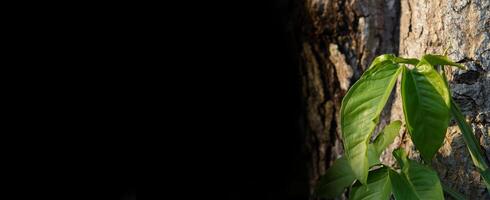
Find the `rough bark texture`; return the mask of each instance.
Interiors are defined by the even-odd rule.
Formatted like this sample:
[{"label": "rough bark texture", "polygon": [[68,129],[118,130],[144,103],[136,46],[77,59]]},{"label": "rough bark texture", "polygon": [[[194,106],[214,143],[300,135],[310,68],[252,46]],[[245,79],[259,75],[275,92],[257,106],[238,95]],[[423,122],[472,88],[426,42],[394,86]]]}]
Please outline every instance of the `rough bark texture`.
[{"label": "rough bark texture", "polygon": [[319,178],[333,161],[343,153],[342,145],[340,140],[339,120],[339,112],[342,98],[353,82],[357,80],[375,56],[384,53],[394,53],[398,51],[398,27],[399,5],[394,0],[348,1],[324,0],[306,0],[298,5],[300,18],[297,23],[301,32],[300,39],[302,65],[301,70],[305,111],[305,130],[307,153],[311,155],[310,166],[310,188],[313,189]]},{"label": "rough bark texture", "polygon": [[[424,54],[429,53],[442,54],[447,47],[449,56],[456,61],[464,61],[469,70],[465,71],[453,68],[447,68],[447,75],[449,79],[453,97],[460,106],[463,112],[471,123],[474,129],[477,138],[485,150],[487,158],[490,158],[490,76],[489,72],[490,66],[490,0],[433,0],[429,1],[413,0],[401,1],[400,48],[400,55],[407,57],[419,57]],[[481,178],[473,165],[459,129],[453,120],[449,129],[443,146],[434,160],[433,166],[438,172],[443,183],[457,189],[469,199],[490,199]],[[403,139],[403,145],[413,149],[413,145],[409,142],[407,133]],[[401,113],[400,104],[394,106],[393,112]],[[411,158],[419,158],[415,152],[411,151]]]},{"label": "rough bark texture", "polygon": [[[419,57],[427,53],[443,54],[445,48],[449,47],[448,56],[457,61],[462,61],[471,69],[467,71],[452,69],[447,70],[453,96],[471,122],[477,136],[486,152],[487,157],[490,158],[490,24],[490,0],[432,0],[370,0],[366,1],[350,0],[305,0],[298,2],[295,22],[300,50],[302,84],[305,110],[304,117],[304,125],[307,153],[311,156],[310,165],[310,189],[314,188],[319,178],[331,164],[343,151],[338,123],[341,100],[347,90],[360,76],[375,56],[385,53],[394,53],[404,57]],[[474,167],[459,130],[452,121],[444,145],[434,160],[434,166],[444,183],[458,190],[470,199],[490,199],[478,174]],[[382,115],[378,130],[391,120],[403,119],[400,96],[397,92],[390,100]],[[395,164],[390,151],[400,146],[410,149],[411,158],[419,158],[404,129],[401,134],[383,155],[382,161],[388,164]]]}]

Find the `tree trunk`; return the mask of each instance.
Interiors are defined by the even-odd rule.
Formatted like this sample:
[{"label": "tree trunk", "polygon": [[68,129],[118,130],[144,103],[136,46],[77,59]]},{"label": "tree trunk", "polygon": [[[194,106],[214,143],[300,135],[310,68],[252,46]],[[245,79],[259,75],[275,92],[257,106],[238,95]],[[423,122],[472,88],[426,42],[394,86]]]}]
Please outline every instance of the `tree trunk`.
[{"label": "tree trunk", "polygon": [[[477,1],[437,0],[430,1],[408,0],[401,2],[400,47],[400,55],[407,57],[419,57],[424,54],[429,53],[442,54],[447,47],[449,56],[456,61],[464,61],[469,70],[465,71],[449,67],[446,74],[449,78],[452,96],[459,105],[474,129],[475,134],[485,151],[487,158],[490,158],[490,76],[489,72],[490,66],[490,1],[486,0]],[[440,148],[432,166],[437,170],[443,183],[461,192],[469,199],[490,199],[483,182],[473,164],[467,150],[460,131],[454,120],[448,129],[444,145]],[[403,142],[408,147],[413,147],[404,137]],[[419,156],[412,152],[411,156],[415,158]],[[401,112],[400,108],[395,112]]]},{"label": "tree trunk", "polygon": [[[448,55],[455,61],[464,61],[470,70],[464,71],[453,69],[447,70],[453,97],[474,127],[475,133],[486,153],[488,159],[490,155],[490,44],[490,1],[486,0],[475,1],[439,0],[430,1],[412,0],[305,0],[297,3],[294,21],[301,63],[302,88],[304,111],[304,125],[305,147],[310,158],[309,167],[310,192],[312,192],[319,178],[337,157],[344,153],[340,138],[339,115],[341,101],[347,90],[360,76],[375,56],[386,53],[394,53],[404,57],[419,57],[427,53],[443,54],[445,48],[449,47]],[[458,190],[470,199],[489,199],[479,174],[474,167],[459,130],[452,121],[444,144],[434,160],[433,166],[438,172],[443,183]],[[403,119],[400,94],[395,92],[383,112],[378,129],[391,120]],[[383,155],[382,160],[389,165],[394,163],[391,153],[393,149],[401,146],[410,150],[410,157],[417,159],[418,156],[410,142],[408,134],[402,133]]]}]

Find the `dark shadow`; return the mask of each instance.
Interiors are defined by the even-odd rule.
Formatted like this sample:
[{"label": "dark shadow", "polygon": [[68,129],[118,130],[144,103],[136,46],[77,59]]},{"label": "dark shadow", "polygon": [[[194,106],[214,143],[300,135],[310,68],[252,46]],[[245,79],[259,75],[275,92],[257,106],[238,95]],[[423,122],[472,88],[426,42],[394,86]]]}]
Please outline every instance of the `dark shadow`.
[{"label": "dark shadow", "polygon": [[224,117],[219,119],[230,128],[229,137],[231,142],[226,146],[227,152],[223,158],[225,166],[220,167],[220,173],[229,174],[223,185],[227,199],[241,200],[256,199],[282,199],[286,200],[301,199],[308,199],[308,192],[306,162],[302,148],[302,138],[299,127],[300,92],[298,59],[293,39],[289,31],[287,17],[292,8],[291,1],[270,1],[257,3],[248,13],[246,23],[239,23],[242,38],[238,39],[233,50],[238,49],[230,66],[234,76],[229,79],[234,89],[225,91],[230,99],[237,100],[223,104],[231,109],[225,112],[234,118]]}]

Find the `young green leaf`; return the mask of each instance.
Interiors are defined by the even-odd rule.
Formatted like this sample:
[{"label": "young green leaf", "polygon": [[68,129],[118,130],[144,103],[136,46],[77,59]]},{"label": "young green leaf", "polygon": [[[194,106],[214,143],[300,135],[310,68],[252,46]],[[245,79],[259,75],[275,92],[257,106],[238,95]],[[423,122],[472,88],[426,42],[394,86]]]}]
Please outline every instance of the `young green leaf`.
[{"label": "young green leaf", "polygon": [[401,126],[401,121],[397,120],[392,122],[388,125],[384,127],[384,128],[378,135],[374,141],[374,142],[368,145],[368,159],[369,165],[370,167],[375,165],[380,164],[379,158],[382,153],[384,150],[386,148],[394,141],[395,137],[399,135],[399,131]]},{"label": "young green leaf", "polygon": [[[333,164],[320,179],[320,180],[315,192],[318,197],[333,198],[339,195],[343,192],[345,188],[350,186],[356,179],[346,158],[342,157],[336,160],[335,160]],[[384,127],[383,131],[379,133],[377,137],[373,143],[369,144],[368,149],[368,159],[369,167],[380,164],[379,158],[381,154],[386,147],[393,142],[395,138],[399,133],[401,125],[401,121],[397,120]]]},{"label": "young green leaf", "polygon": [[397,120],[392,122],[388,125],[384,127],[383,131],[377,136],[373,143],[374,146],[379,157],[384,150],[386,148],[390,145],[399,134],[399,131],[401,127],[401,121]]},{"label": "young green leaf", "polygon": [[368,143],[368,150],[367,154],[368,158],[368,166],[370,167],[376,165],[381,164],[380,160],[379,158],[381,153],[378,153],[374,144],[370,143],[369,145]]},{"label": "young green leaf", "polygon": [[368,174],[369,163],[368,162],[368,144],[372,133],[379,119],[379,116],[392,90],[398,76],[401,71],[397,64],[390,60],[379,61],[372,65],[351,88],[343,99],[341,109],[341,127],[344,144],[345,154],[354,173],[356,178],[362,183],[366,183]]},{"label": "young green leaf", "polygon": [[400,166],[403,172],[404,170],[405,174],[409,168],[408,162],[409,163],[408,157],[406,153],[403,149],[397,149],[393,151],[393,155],[397,161]]},{"label": "young green leaf", "polygon": [[[356,179],[346,158],[342,157],[337,159],[333,164],[320,179],[318,186],[316,189],[316,195],[320,197],[329,198],[333,198],[339,195],[343,192],[345,188],[350,186]],[[394,141],[395,137],[399,134],[399,130],[401,126],[401,122],[397,120],[384,127],[383,131],[379,133],[377,137],[373,143],[369,144],[368,149],[368,159],[369,167],[380,164],[379,158],[384,149],[390,144]]]},{"label": "young green leaf", "polygon": [[485,171],[481,172],[481,176],[483,177],[485,184],[487,188],[487,191],[490,192],[490,168],[487,168]]},{"label": "young green leaf", "polygon": [[396,172],[392,171],[389,174],[392,185],[394,195],[396,200],[415,199],[421,199],[419,200],[432,199],[430,200],[444,199],[442,187],[439,179],[436,172],[428,167],[420,164],[412,160],[408,159],[406,154],[402,149],[398,149],[393,152],[393,154],[402,168],[400,175]]},{"label": "young green leaf", "polygon": [[399,63],[410,64],[416,66],[420,61],[418,59],[412,58],[406,58],[396,57],[394,60],[394,62]]},{"label": "young green leaf", "polygon": [[377,66],[381,66],[380,64],[383,62],[387,62],[392,63],[395,58],[396,60],[396,56],[393,54],[384,54],[375,58],[372,62],[367,71],[374,70],[375,70]]},{"label": "young green leaf", "polygon": [[[487,188],[488,192],[490,192],[490,172],[488,166],[487,161],[479,145],[479,143],[474,134],[472,129],[465,119],[459,108],[452,98],[450,96],[451,106],[451,115],[455,118],[458,125],[462,133],[465,142],[468,149],[473,162],[476,167],[479,171],[484,181]],[[442,77],[448,90],[450,91],[449,85],[446,77],[444,72],[445,70],[443,67],[438,69]]]},{"label": "young green leaf", "polygon": [[387,167],[383,167],[369,172],[369,176],[366,185],[363,185],[358,182],[353,186],[351,190],[349,195],[349,199],[354,200],[386,200],[390,199],[391,194],[392,190],[389,176],[388,174],[389,172]]},{"label": "young green leaf", "polygon": [[412,70],[403,67],[402,83],[401,90],[405,118],[408,131],[416,148],[420,151],[422,157],[426,162],[430,162],[435,154],[442,144],[445,136],[446,130],[448,126],[450,117],[450,94],[442,78],[432,66],[422,61]]},{"label": "young green leaf", "polygon": [[420,200],[420,197],[418,197],[414,187],[410,185],[410,183],[407,178],[403,175],[399,174],[395,171],[391,170],[389,170],[389,176],[392,188],[392,191],[394,196],[396,200]]},{"label": "young green leaf", "polygon": [[456,120],[461,131],[465,142],[468,149],[473,162],[475,166],[479,171],[484,181],[488,191],[490,192],[490,173],[486,158],[480,147],[479,143],[475,136],[471,127],[466,121],[458,106],[455,104],[454,100],[451,100],[451,112],[453,116]]},{"label": "young green leaf", "polygon": [[455,66],[464,70],[466,70],[466,68],[464,65],[457,63],[454,62],[446,56],[438,55],[426,54],[428,55],[424,55],[420,61],[420,64],[427,64],[432,66],[439,65],[446,65]]},{"label": "young green leaf", "polygon": [[354,182],[355,178],[350,166],[346,158],[342,157],[337,159],[321,178],[315,192],[317,197],[333,198],[339,195],[343,192],[345,188],[350,186]]}]

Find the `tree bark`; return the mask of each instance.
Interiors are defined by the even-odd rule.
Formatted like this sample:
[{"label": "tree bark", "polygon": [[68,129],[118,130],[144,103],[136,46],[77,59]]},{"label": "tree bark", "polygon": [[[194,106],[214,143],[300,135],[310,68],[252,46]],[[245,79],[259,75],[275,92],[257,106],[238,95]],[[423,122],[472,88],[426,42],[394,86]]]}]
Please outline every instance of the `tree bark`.
[{"label": "tree bark", "polygon": [[[337,157],[344,153],[340,138],[339,113],[341,101],[347,90],[361,75],[376,55],[387,53],[394,53],[404,57],[419,57],[427,53],[443,54],[445,48],[449,47],[448,55],[454,60],[463,61],[470,70],[464,71],[453,69],[447,70],[453,96],[473,126],[477,136],[489,159],[490,149],[490,32],[490,1],[486,0],[461,1],[453,0],[422,1],[418,0],[305,0],[297,3],[294,21],[296,38],[298,42],[301,68],[303,104],[304,108],[304,131],[306,151],[310,157],[309,168],[310,192],[312,192],[319,178]],[[489,199],[479,174],[474,167],[459,130],[452,121],[444,143],[434,161],[433,166],[438,172],[443,183],[459,191],[471,199]],[[392,120],[403,119],[400,94],[394,92],[382,114],[379,126],[375,132]],[[382,156],[382,162],[392,165],[395,163],[390,151],[400,146],[409,149],[410,157],[418,160],[418,155],[410,141],[404,129],[401,134]]]},{"label": "tree bark", "polygon": [[[464,71],[453,68],[447,68],[446,75],[449,79],[453,97],[471,124],[478,139],[488,159],[490,156],[490,78],[490,1],[486,0],[461,1],[455,0],[436,0],[430,1],[406,0],[401,2],[400,47],[400,55],[407,57],[419,57],[426,53],[442,54],[447,47],[449,56],[456,61],[462,61],[470,70]],[[489,195],[479,174],[472,162],[459,129],[453,120],[449,128],[443,145],[433,162],[433,166],[438,172],[443,183],[459,191],[469,199],[490,199]],[[413,146],[408,139],[410,135],[406,134],[402,141],[403,145],[412,149],[410,154],[412,158],[417,158],[418,154],[414,151]],[[400,105],[396,105],[397,109],[393,112],[401,112]]]}]

